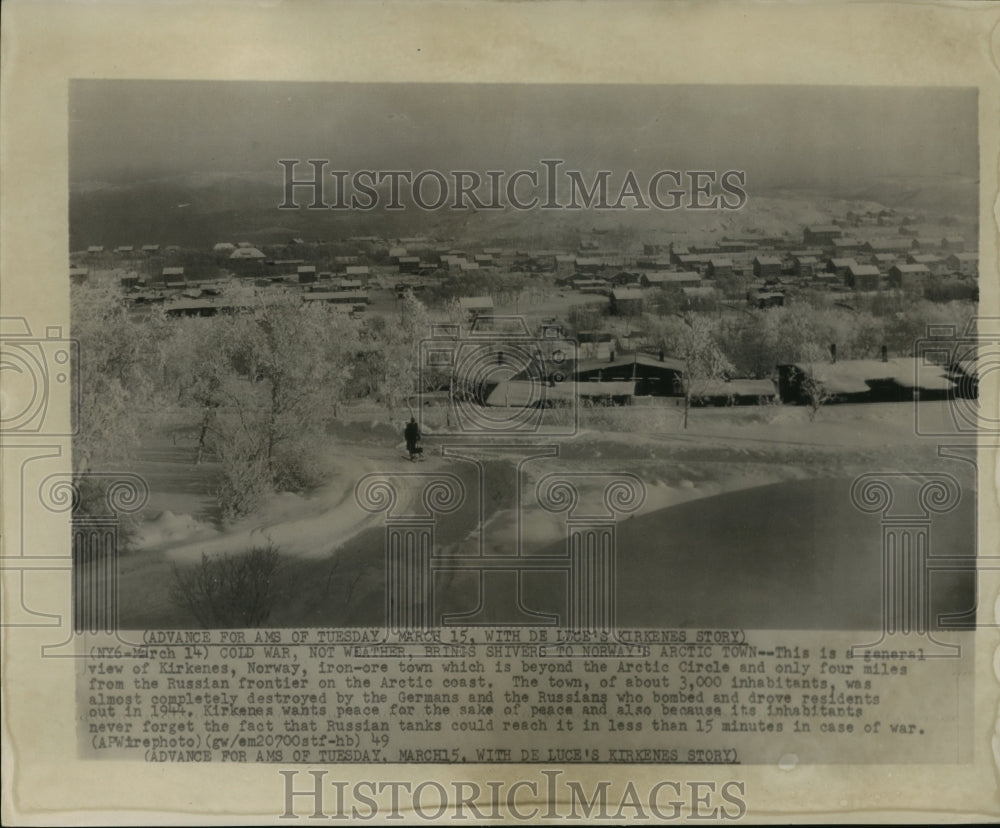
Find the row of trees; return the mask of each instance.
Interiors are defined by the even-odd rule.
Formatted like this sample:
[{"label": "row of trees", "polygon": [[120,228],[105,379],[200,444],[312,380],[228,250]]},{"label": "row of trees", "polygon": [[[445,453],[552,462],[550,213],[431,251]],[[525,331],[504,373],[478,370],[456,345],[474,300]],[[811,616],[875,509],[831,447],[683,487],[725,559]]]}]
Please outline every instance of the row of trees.
[{"label": "row of trees", "polygon": [[[303,490],[318,484],[324,472],[324,433],[345,402],[366,398],[381,404],[396,419],[417,393],[419,344],[430,332],[431,318],[424,304],[408,293],[393,313],[356,320],[323,303],[304,303],[296,296],[264,302],[251,290],[235,284],[227,298],[245,311],[211,318],[168,318],[158,311],[140,320],[132,317],[117,290],[86,285],[73,288],[73,336],[80,341],[80,380],[79,435],[73,447],[76,473],[126,466],[137,446],[145,419],[162,407],[197,412],[195,463],[208,454],[220,461],[219,503],[227,516],[250,513],[271,491]],[[968,302],[934,303],[898,300],[900,304],[849,308],[802,301],[791,307],[721,313],[677,312],[669,315],[647,314],[631,322],[643,332],[644,344],[685,361],[687,404],[698,394],[698,382],[729,377],[770,377],[778,363],[824,360],[829,343],[836,343],[841,358],[873,358],[885,344],[893,355],[908,354],[930,324],[953,325],[962,331],[977,306]],[[605,320],[597,309],[579,308],[570,312],[569,323],[578,330],[597,330]],[[435,385],[462,394],[455,377],[437,376]],[[453,323],[461,320],[455,303],[449,303],[446,314]],[[85,490],[82,508],[104,494]]]},{"label": "row of trees", "polygon": [[298,297],[253,304],[247,312],[206,319],[186,319],[175,322],[165,346],[168,353],[161,388],[183,406],[201,411],[197,452],[211,451],[222,463],[219,503],[229,517],[249,513],[272,491],[300,491],[316,485],[324,475],[324,434],[345,401],[371,397],[385,406],[392,418],[415,392],[419,340],[427,336],[430,321],[424,306],[410,295],[400,302],[398,317],[374,316],[362,323],[322,303],[302,303]]},{"label": "row of trees", "polygon": [[199,410],[198,455],[210,448],[223,464],[219,495],[224,511],[234,515],[250,511],[273,489],[301,489],[316,484],[320,476],[316,448],[326,421],[335,414],[348,376],[353,336],[338,335],[321,308],[300,303],[262,304],[253,311],[211,319],[187,319],[176,322],[165,342],[162,389],[181,405]]},{"label": "row of trees", "polygon": [[[374,316],[362,323],[322,303],[304,303],[297,297],[265,302],[237,285],[227,298],[247,310],[209,318],[169,318],[157,311],[142,319],[132,318],[117,289],[80,286],[73,291],[73,335],[80,342],[79,377],[83,394],[78,413],[79,436],[74,445],[74,471],[82,481],[91,470],[127,467],[137,448],[141,431],[159,410],[179,407],[197,413],[195,463],[210,455],[222,463],[218,500],[227,517],[250,513],[271,491],[303,491],[319,482],[324,472],[324,433],[344,402],[361,397],[377,400],[394,416],[415,394],[419,340],[427,336],[430,321],[424,306],[410,295],[401,301],[397,317]],[[84,500],[96,504],[101,492],[93,491]]]},{"label": "row of trees", "polygon": [[[910,356],[918,339],[926,337],[929,326],[951,326],[962,332],[975,314],[977,305],[967,301],[940,303],[898,298],[875,304],[872,299],[852,306],[831,303],[827,300],[797,301],[794,305],[762,309],[747,307],[710,312],[687,308],[675,308],[669,313],[657,311],[622,321],[628,326],[630,343],[641,342],[647,347],[659,349],[676,356],[684,351],[683,340],[694,318],[730,365],[729,372],[734,377],[769,378],[778,364],[821,358],[831,344],[836,344],[839,357],[847,359],[878,358],[883,344],[891,356]],[[604,303],[575,306],[568,315],[568,324],[575,333],[608,330],[610,322]]]},{"label": "row of trees", "polygon": [[[977,308],[971,302],[931,303],[917,300],[878,317],[872,311],[826,304],[815,306],[806,303],[766,309],[747,308],[726,314],[686,311],[667,316],[646,314],[638,322],[642,329],[640,336],[630,336],[630,345],[638,341],[684,362],[684,427],[688,422],[688,412],[693,400],[704,395],[713,382],[736,377],[761,379],[773,377],[777,365],[791,363],[811,365],[830,360],[829,344],[836,344],[839,359],[869,359],[878,357],[884,345],[891,356],[912,356],[917,340],[928,336],[929,325],[964,333]],[[601,309],[586,305],[569,316],[579,331],[599,328]],[[810,403],[812,417],[827,398],[820,384],[808,378],[802,383]]]},{"label": "row of trees", "polygon": [[490,271],[471,271],[465,273],[449,275],[428,286],[422,293],[422,299],[431,307],[438,309],[447,309],[461,297],[473,295],[487,295],[492,297],[497,305],[515,305],[523,294],[537,284],[522,273],[498,273]]},{"label": "row of trees", "polygon": [[[71,409],[74,431],[72,462],[79,495],[76,512],[87,515],[103,515],[105,494],[109,480],[91,473],[129,467],[139,444],[144,415],[155,392],[154,378],[157,373],[160,354],[151,344],[161,340],[167,328],[166,321],[158,317],[150,320],[148,325],[138,325],[129,315],[117,288],[94,286],[73,286],[71,307],[71,335],[78,343],[76,364],[70,366],[77,376],[78,399]],[[127,517],[121,528],[122,538],[126,543],[134,527]]]}]

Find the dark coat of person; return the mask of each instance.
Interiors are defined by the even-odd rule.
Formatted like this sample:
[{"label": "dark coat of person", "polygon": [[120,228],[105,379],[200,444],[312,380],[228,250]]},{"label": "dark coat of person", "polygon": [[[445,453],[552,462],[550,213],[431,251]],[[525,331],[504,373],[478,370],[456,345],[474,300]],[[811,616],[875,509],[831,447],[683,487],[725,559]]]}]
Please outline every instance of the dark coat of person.
[{"label": "dark coat of person", "polygon": [[404,433],[407,449],[412,452],[416,448],[416,444],[421,438],[418,425],[413,419],[406,426]]}]

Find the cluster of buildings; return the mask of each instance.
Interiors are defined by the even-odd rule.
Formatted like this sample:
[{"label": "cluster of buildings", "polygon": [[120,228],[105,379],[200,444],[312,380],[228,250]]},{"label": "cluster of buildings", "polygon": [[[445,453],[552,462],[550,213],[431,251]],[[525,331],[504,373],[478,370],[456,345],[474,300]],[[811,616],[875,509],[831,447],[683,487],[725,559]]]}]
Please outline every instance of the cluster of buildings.
[{"label": "cluster of buildings", "polygon": [[[583,295],[607,296],[613,312],[632,313],[643,298],[650,298],[650,288],[675,289],[689,302],[743,294],[748,304],[761,308],[783,305],[800,289],[837,293],[889,290],[922,290],[932,276],[974,283],[978,276],[978,257],[974,245],[959,234],[911,235],[922,231],[919,225],[900,226],[894,236],[875,235],[865,238],[841,224],[805,226],[800,238],[755,236],[725,237],[720,240],[685,243],[676,240],[661,244],[644,244],[643,252],[623,267],[618,257],[557,257],[556,283]],[[888,224],[872,225],[884,233]]]},{"label": "cluster of buildings", "polygon": [[922,216],[900,216],[889,210],[849,213],[831,223],[805,226],[800,236],[752,234],[709,239],[643,244],[641,252],[600,234],[579,239],[574,249],[526,249],[509,246],[459,247],[425,237],[390,239],[356,236],[333,245],[293,238],[280,245],[220,242],[209,251],[186,251],[158,244],[124,245],[109,250],[97,245],[71,257],[70,280],[83,283],[93,267],[121,269],[121,282],[137,304],[181,298],[191,301],[210,295],[212,284],[230,276],[252,280],[257,287],[279,286],[309,293],[307,300],[350,305],[355,313],[367,305],[366,294],[373,287],[420,291],[443,280],[481,273],[519,273],[551,278],[556,286],[579,296],[606,299],[612,313],[634,316],[658,290],[670,290],[694,308],[705,302],[738,298],[759,309],[786,304],[801,289],[843,293],[900,289],[920,291],[932,276],[973,283],[979,274],[976,243],[944,225],[927,223]]},{"label": "cluster of buildings", "polygon": [[[70,256],[70,280],[85,283],[93,271],[113,275],[135,308],[161,302],[168,315],[210,316],[240,307],[224,286],[233,279],[253,287],[256,300],[295,294],[305,303],[322,302],[353,316],[367,312],[380,291],[389,299],[446,282],[453,285],[468,277],[470,289],[457,301],[468,319],[494,316],[494,298],[484,293],[479,274],[517,274],[532,276],[557,291],[567,310],[574,304],[597,304],[614,316],[636,316],[647,310],[649,301],[666,292],[693,309],[745,303],[757,309],[785,305],[801,290],[840,293],[922,289],[932,277],[974,283],[979,273],[975,239],[923,218],[883,210],[847,214],[826,224],[810,224],[797,234],[730,236],[652,241],[638,246],[612,234],[584,235],[569,249],[528,249],[511,246],[461,246],[424,237],[387,239],[357,236],[332,244],[291,238],[278,245],[220,242],[209,250],[195,251],[154,244],[91,247]],[[748,404],[777,399],[803,403],[808,378],[820,381],[834,400],[933,398],[954,393],[957,384],[969,378],[948,366],[922,367],[883,355],[883,360],[856,360],[820,366],[778,365],[775,379],[728,379],[702,383],[695,401],[704,404]],[[570,367],[579,397],[616,404],[687,395],[683,364],[664,355],[643,352],[638,340],[631,355],[615,354],[612,335],[598,331],[579,332],[581,359]],[[514,377],[483,396],[483,404],[507,404],[525,394],[527,379]],[[564,392],[553,385],[551,400]]]},{"label": "cluster of buildings", "polygon": [[[305,258],[284,257],[285,245],[268,254],[249,242],[236,244],[224,242],[215,245],[211,251],[185,251],[175,246],[145,245],[141,247],[121,246],[108,251],[101,246],[90,246],[85,252],[71,256],[70,273],[71,283],[85,283],[93,271],[108,275],[124,289],[126,300],[136,308],[160,303],[169,315],[208,316],[239,309],[239,301],[225,296],[227,283],[234,279],[253,287],[258,297],[264,300],[293,292],[301,294],[303,301],[323,301],[352,314],[362,313],[369,306],[368,284],[372,268],[358,263],[359,256],[330,256],[328,269],[322,269]],[[296,239],[291,243],[305,245],[304,240]]]},{"label": "cluster of buildings", "polygon": [[755,405],[777,402],[799,405],[811,404],[818,385],[824,402],[841,403],[900,402],[944,400],[978,396],[978,377],[976,365],[967,361],[934,363],[920,357],[889,358],[883,347],[881,359],[836,360],[836,348],[831,348],[831,359],[813,363],[790,363],[776,366],[776,379],[688,377],[686,362],[658,353],[640,351],[620,356],[613,351],[599,359],[582,357],[564,362],[552,370],[539,364],[523,369],[509,378],[483,389],[481,402],[492,407],[559,406],[575,402],[587,404],[627,405],[663,403],[679,405],[689,393],[692,406]]}]

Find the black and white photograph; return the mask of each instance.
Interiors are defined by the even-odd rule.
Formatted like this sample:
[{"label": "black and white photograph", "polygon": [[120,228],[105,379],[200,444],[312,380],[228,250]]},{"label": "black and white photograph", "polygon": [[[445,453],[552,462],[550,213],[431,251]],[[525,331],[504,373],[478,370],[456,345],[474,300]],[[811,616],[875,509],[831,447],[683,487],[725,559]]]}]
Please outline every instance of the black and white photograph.
[{"label": "black and white photograph", "polygon": [[[978,173],[976,90],[815,87],[670,87],[79,81],[70,87],[70,270],[73,331],[81,351],[76,475],[130,469],[149,485],[149,503],[125,526],[117,608],[123,628],[372,627],[401,612],[414,624],[569,624],[573,571],[546,563],[567,555],[566,512],[549,507],[549,485],[572,486],[586,515],[618,474],[628,501],[601,514],[617,522],[615,540],[613,605],[583,626],[633,628],[878,629],[883,613],[882,527],[851,487],[864,472],[895,473],[898,499],[908,484],[944,486],[952,503],[934,520],[932,556],[970,560],[976,553],[974,461],[939,456],[934,435],[972,429],[977,405]],[[419,595],[397,600],[388,584],[384,521],[408,516],[436,522]],[[975,571],[959,562],[930,578],[923,625],[969,627],[975,620]],[[456,502],[438,511],[410,501],[436,479]],[[82,511],[103,498],[107,481],[83,487]],[[377,512],[365,502],[383,495],[397,502]],[[711,129],[722,112],[728,129]]]}]

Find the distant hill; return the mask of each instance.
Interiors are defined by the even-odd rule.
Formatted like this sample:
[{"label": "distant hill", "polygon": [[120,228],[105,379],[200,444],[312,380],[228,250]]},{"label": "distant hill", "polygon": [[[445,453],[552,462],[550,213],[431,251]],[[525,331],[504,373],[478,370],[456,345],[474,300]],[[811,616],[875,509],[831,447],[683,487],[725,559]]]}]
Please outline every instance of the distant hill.
[{"label": "distant hill", "polygon": [[277,210],[283,195],[280,173],[188,175],[117,184],[84,181],[72,187],[69,202],[70,250],[79,250],[89,245],[172,244],[190,248],[207,248],[220,241],[248,241],[278,244],[297,236],[312,240],[334,240],[354,235],[396,237],[417,234],[486,242],[504,239],[520,243],[560,246],[573,246],[582,234],[605,231],[641,239],[649,235],[712,236],[718,234],[764,233],[769,235],[796,234],[803,224],[826,221],[851,209],[870,209],[882,207],[975,217],[977,209],[977,181],[966,178],[890,178],[825,187],[765,189],[748,186],[749,202],[739,211],[651,210],[452,210],[447,208],[429,212],[412,207],[400,211],[372,210]]},{"label": "distant hill", "polygon": [[832,192],[841,198],[875,201],[898,209],[929,210],[939,213],[952,213],[958,216],[976,216],[978,208],[978,179],[960,176],[940,176],[926,177],[917,176],[913,177],[881,177],[859,184],[847,185]]}]

